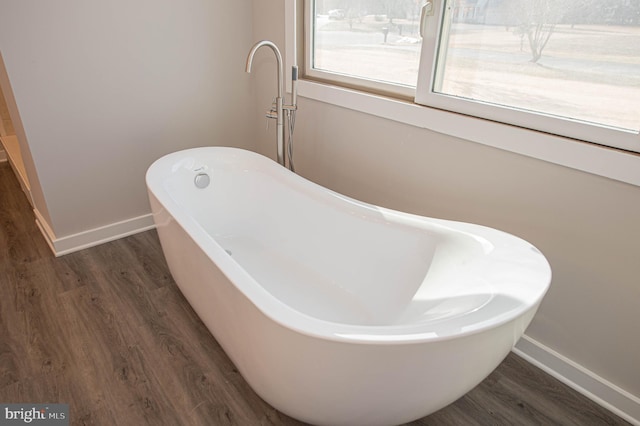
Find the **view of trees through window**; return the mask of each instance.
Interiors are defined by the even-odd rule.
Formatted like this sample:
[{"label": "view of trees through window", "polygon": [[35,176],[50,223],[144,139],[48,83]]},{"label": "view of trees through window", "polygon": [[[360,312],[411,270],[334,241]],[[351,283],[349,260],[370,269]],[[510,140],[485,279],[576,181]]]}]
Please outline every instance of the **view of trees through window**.
[{"label": "view of trees through window", "polygon": [[[618,128],[639,130],[640,123],[640,0],[449,0],[438,51],[434,91],[451,96],[571,118]],[[313,65],[316,69],[414,87],[419,76],[419,62],[422,40],[419,35],[420,11],[425,0],[315,0]]]}]

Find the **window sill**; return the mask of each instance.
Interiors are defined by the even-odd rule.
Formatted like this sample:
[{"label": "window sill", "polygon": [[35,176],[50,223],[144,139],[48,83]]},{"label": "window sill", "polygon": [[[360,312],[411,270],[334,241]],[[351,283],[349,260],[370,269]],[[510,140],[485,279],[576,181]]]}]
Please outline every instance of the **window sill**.
[{"label": "window sill", "polygon": [[458,114],[358,91],[310,81],[300,80],[298,88],[299,96],[350,109],[379,117],[422,128],[549,162],[634,185],[640,187],[640,155],[625,151],[513,126]]}]

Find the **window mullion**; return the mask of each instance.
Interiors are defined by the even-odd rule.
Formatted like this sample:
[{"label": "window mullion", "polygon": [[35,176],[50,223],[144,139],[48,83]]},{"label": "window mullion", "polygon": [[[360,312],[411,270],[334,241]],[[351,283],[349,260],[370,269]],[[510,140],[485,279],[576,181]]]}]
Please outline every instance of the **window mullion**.
[{"label": "window mullion", "polygon": [[445,4],[446,0],[432,0],[433,13],[424,17],[426,21],[423,25],[425,29],[423,34],[421,54],[416,91],[415,101],[419,104],[428,104],[429,99],[427,95],[431,92],[436,72],[439,35],[445,18]]}]

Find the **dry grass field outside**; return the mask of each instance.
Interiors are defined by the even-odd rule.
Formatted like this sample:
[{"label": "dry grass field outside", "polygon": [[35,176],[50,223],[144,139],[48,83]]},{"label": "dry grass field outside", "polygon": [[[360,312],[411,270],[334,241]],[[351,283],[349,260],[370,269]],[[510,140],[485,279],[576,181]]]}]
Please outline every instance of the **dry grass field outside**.
[{"label": "dry grass field outside", "polygon": [[[517,29],[494,25],[453,23],[446,52],[440,59],[445,65],[441,85],[436,91],[461,97],[638,131],[640,124],[640,27],[596,25],[560,25],[556,27],[538,63],[532,63],[526,36],[518,34]],[[416,21],[395,20],[393,25],[370,16],[357,21],[339,21],[317,18],[315,61],[316,68],[415,87],[417,79],[421,40],[416,34]],[[384,28],[389,29],[385,42]]]}]

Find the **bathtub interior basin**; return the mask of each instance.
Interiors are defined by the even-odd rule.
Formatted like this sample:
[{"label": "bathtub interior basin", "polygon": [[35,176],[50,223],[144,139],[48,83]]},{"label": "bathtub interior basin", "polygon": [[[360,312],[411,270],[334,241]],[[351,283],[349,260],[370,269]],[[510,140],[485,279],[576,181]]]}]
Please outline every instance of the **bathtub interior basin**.
[{"label": "bathtub interior basin", "polygon": [[[216,159],[214,168],[211,160],[193,154],[172,165],[172,175],[163,182],[170,197],[203,231],[227,257],[255,280],[271,299],[306,316],[347,326],[385,326],[384,334],[392,333],[395,326],[404,336],[409,325],[417,338],[444,336],[480,329],[516,316],[536,303],[544,293],[549,282],[549,270],[545,259],[534,246],[509,234],[477,225],[422,217],[367,204],[328,190],[312,191],[316,185],[282,168],[271,169],[268,159],[249,152],[248,159],[238,160],[231,155]],[[211,184],[202,190],[193,184],[194,176],[203,172],[209,176]],[[247,151],[238,151],[235,155],[247,156]]]}]

